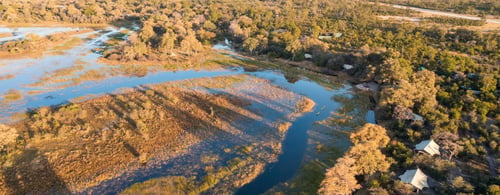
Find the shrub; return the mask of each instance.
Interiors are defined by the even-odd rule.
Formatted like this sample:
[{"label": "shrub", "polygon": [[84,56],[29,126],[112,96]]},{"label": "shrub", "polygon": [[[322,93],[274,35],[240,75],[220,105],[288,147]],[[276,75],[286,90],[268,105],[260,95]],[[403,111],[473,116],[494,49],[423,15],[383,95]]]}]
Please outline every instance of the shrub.
[{"label": "shrub", "polygon": [[7,153],[14,149],[15,148],[17,139],[19,136],[16,129],[13,128],[2,124],[0,124],[0,155],[3,154]]}]

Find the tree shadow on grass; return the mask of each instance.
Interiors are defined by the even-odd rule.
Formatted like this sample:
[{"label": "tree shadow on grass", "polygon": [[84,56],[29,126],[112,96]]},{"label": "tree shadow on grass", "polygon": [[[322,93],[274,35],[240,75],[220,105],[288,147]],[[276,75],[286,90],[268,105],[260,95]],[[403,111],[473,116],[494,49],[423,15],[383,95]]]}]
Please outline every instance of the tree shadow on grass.
[{"label": "tree shadow on grass", "polygon": [[[202,154],[206,151],[221,151],[225,148],[234,146],[251,144],[252,140],[242,139],[241,135],[236,135],[223,129],[213,124],[217,121],[230,124],[242,120],[246,123],[253,123],[260,122],[253,119],[230,108],[229,104],[236,106],[244,106],[248,104],[243,100],[237,97],[226,94],[215,94],[215,97],[208,97],[204,94],[187,92],[183,92],[178,101],[189,103],[189,106],[183,105],[172,105],[166,102],[171,101],[168,92],[155,89],[147,88],[147,91],[142,89],[136,90],[156,105],[161,105],[161,110],[172,114],[175,118],[177,125],[183,130],[179,136],[186,137],[192,137],[203,142],[194,142],[190,147],[190,152],[167,160],[155,159],[152,164],[147,163],[139,169],[128,171],[110,180],[105,181],[96,186],[86,189],[83,193],[88,192],[106,194],[113,194],[122,190],[138,182],[142,182],[152,178],[198,172],[198,174],[203,174],[203,169],[195,167],[201,162]],[[223,99],[228,105],[219,104],[212,101],[217,96],[224,96]],[[129,147],[125,146],[131,153],[135,153],[136,157],[140,155],[140,150],[131,151],[136,145],[129,143]],[[170,130],[160,128],[157,132],[151,133],[156,136],[166,136],[165,132]],[[180,137],[168,143],[174,145],[179,141],[183,142]],[[127,113],[127,107],[117,109],[123,113]],[[136,100],[126,99],[119,103],[120,104]],[[154,142],[160,147],[167,143]],[[273,128],[262,124],[264,128]],[[147,100],[143,96],[141,101]],[[165,122],[161,118],[160,121]]]},{"label": "tree shadow on grass", "polygon": [[6,194],[71,194],[64,181],[56,174],[45,155],[38,153],[40,152],[36,149],[29,148],[24,150],[20,154],[14,155],[14,159],[11,167],[7,167],[3,168],[3,175],[5,184],[8,190]]}]

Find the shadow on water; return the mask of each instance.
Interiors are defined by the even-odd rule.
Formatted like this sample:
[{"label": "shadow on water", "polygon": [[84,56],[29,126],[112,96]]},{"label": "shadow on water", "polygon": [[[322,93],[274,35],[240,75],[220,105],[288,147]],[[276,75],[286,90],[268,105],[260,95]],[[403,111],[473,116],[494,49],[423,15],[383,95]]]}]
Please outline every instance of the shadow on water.
[{"label": "shadow on water", "polygon": [[329,117],[330,113],[339,107],[340,105],[330,99],[334,94],[345,93],[348,88],[339,89],[334,91],[327,90],[316,83],[306,80],[300,80],[291,84],[284,78],[264,72],[265,73],[257,73],[257,76],[267,78],[272,81],[273,84],[277,84],[297,93],[303,94],[313,100],[316,104],[313,112],[304,114],[296,120],[288,130],[282,145],[282,152],[278,158],[277,162],[267,165],[263,173],[261,174],[251,182],[238,189],[235,194],[241,195],[252,194],[260,194],[267,191],[277,184],[288,181],[296,174],[300,167],[307,147],[307,141],[308,137],[307,130],[311,129],[315,122],[323,120]]},{"label": "shadow on water", "polygon": [[302,161],[299,159],[305,154],[306,147],[303,146],[307,144],[307,131],[313,124],[310,123],[311,120],[316,120],[319,118],[313,113],[308,113],[297,119],[289,129],[283,144],[283,152],[279,157],[277,162],[270,164],[266,167],[265,171],[250,183],[240,188],[235,194],[260,194],[265,192],[277,184],[284,182],[293,177],[300,166]]},{"label": "shadow on water", "polygon": [[4,168],[3,172],[3,176],[5,180],[5,183],[9,191],[5,194],[69,194],[71,193],[62,179],[56,174],[45,155],[39,153],[38,149],[25,149],[21,154],[15,155],[13,162],[13,166]]},{"label": "shadow on water", "polygon": [[[261,193],[281,182],[287,181],[297,172],[306,149],[307,141],[307,130],[313,125],[314,121],[323,120],[335,106],[330,100],[332,93],[328,92],[317,84],[311,85],[312,82],[300,80],[290,77],[286,77],[270,72],[255,72],[251,75],[269,80],[274,84],[304,95],[314,100],[317,104],[316,108],[328,107],[317,116],[318,109],[312,113],[307,113],[297,119],[290,128],[283,143],[283,153],[279,157],[278,162],[267,166],[264,173],[259,176],[253,181],[239,190],[237,194],[256,194]],[[7,184],[14,194],[24,194],[28,193],[43,194],[66,194],[70,193],[65,184],[55,173],[45,157],[37,154],[37,150],[27,150],[14,161],[16,167],[6,169],[5,174]],[[203,118],[182,107],[170,106],[164,103],[170,101],[168,93],[148,88],[145,89],[154,91],[153,95],[148,95],[142,85],[138,90],[156,105],[162,105],[162,109],[167,110],[179,121],[180,128],[184,130],[180,136],[185,137],[194,137],[200,140],[211,140],[220,141],[225,143],[208,142],[209,146],[205,145],[197,145],[201,148],[192,151],[202,152],[211,150],[218,151],[232,145],[240,145],[252,143],[252,140],[244,140],[213,125],[214,123],[207,121],[207,117]],[[191,165],[199,163],[200,154],[188,152],[188,154],[156,163],[153,167],[145,166],[133,171],[124,171],[123,175],[103,182],[97,186],[87,189],[84,193],[115,194],[135,183],[158,177],[183,174],[187,172],[195,172],[203,169],[194,170]],[[82,86],[70,87],[57,92],[64,96],[53,99],[44,99],[40,104],[51,104],[77,96],[81,93],[107,93],[120,88],[183,79],[243,74],[243,70],[226,70],[215,72],[205,72],[187,71],[176,74],[169,72],[154,74],[141,78],[119,78],[107,85],[98,85],[73,91],[76,88]],[[245,129],[244,125],[257,124],[254,128],[256,133],[248,136],[258,138],[257,130],[273,128],[268,125],[223,106],[210,102],[198,102],[205,99],[200,94],[190,93],[183,97],[179,102],[191,102],[204,112],[204,117],[208,113],[215,113],[212,118],[208,117],[208,120],[217,120],[234,125],[234,118],[246,122],[238,124],[237,129]],[[106,103],[107,108],[125,121],[136,134],[140,136],[134,120],[129,118],[130,108],[126,105],[131,102],[141,106],[142,100],[131,97],[124,97],[120,99],[115,95],[109,94],[115,101]],[[141,156],[140,149],[132,143],[122,142],[123,146],[135,157]],[[254,106],[268,109],[264,116],[279,115],[279,111],[262,103],[252,102]],[[225,98],[231,104],[239,106],[240,102],[235,98]],[[267,99],[248,92],[252,96],[259,100]],[[284,106],[278,101],[270,104]]]}]

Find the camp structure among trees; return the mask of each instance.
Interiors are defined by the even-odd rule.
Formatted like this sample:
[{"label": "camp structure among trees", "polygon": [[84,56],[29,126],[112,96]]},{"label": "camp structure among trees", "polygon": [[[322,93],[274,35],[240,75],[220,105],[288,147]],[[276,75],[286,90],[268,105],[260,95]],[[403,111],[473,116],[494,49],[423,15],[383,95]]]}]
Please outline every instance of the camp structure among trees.
[{"label": "camp structure among trees", "polygon": [[424,174],[419,168],[412,170],[406,170],[405,173],[400,176],[399,177],[403,183],[407,183],[412,185],[416,188],[420,190],[421,190],[426,187],[428,188],[429,186],[428,181],[427,183],[428,177],[428,176]]},{"label": "camp structure among trees", "polygon": [[418,151],[422,151],[427,153],[431,155],[440,155],[439,146],[439,145],[432,140],[425,140],[419,143],[420,144],[415,145],[415,150]]}]

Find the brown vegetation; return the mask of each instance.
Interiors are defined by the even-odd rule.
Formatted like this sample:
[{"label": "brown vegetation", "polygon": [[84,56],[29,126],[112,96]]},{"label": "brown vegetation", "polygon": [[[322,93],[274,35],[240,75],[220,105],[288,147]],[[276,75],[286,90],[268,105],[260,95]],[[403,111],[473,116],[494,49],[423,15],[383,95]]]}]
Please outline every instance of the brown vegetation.
[{"label": "brown vegetation", "polygon": [[[56,108],[40,108],[33,112],[28,118],[14,125],[30,144],[28,148],[39,150],[37,156],[44,154],[56,173],[73,189],[78,189],[94,185],[119,173],[131,168],[136,167],[139,160],[147,162],[139,156],[146,155],[152,157],[162,158],[174,155],[183,148],[206,138],[219,131],[227,130],[229,122],[237,119],[242,109],[246,102],[227,95],[214,95],[196,91],[190,91],[170,85],[158,85],[145,90],[138,90],[122,95],[109,95],[84,102],[80,104],[71,104]],[[13,169],[31,177],[37,178],[41,175],[36,172],[29,173],[19,168],[24,165],[13,163]],[[37,181],[20,180],[28,187],[36,188]],[[10,172],[3,172],[4,178],[11,178],[16,177]],[[2,191],[13,192],[8,186],[1,185]],[[10,159],[15,161],[22,157],[13,153]],[[212,116],[211,111],[217,113]]]},{"label": "brown vegetation", "polygon": [[298,113],[310,112],[312,111],[315,104],[316,103],[312,100],[306,97],[304,97],[298,101],[295,107],[295,112]]},{"label": "brown vegetation", "polygon": [[389,138],[386,133],[386,129],[378,125],[370,124],[365,124],[365,125],[349,136],[354,145],[345,154],[345,155],[337,160],[337,164],[333,167],[327,170],[325,177],[318,192],[321,194],[349,194],[353,191],[361,188],[356,178],[357,175],[363,175],[366,177],[372,175],[377,172],[384,172],[389,169],[390,163],[380,149],[385,148],[389,142]]},{"label": "brown vegetation", "polygon": [[6,74],[8,75],[4,75],[0,76],[0,81],[3,80],[7,80],[11,79],[15,77],[15,75],[11,74]]},{"label": "brown vegetation", "polygon": [[41,37],[35,34],[30,34],[26,35],[24,39],[20,40],[16,40],[8,41],[0,45],[0,57],[5,58],[13,58],[24,57],[28,56],[35,57],[42,55],[43,52],[47,51],[54,50],[53,53],[60,53],[64,50],[69,49],[81,43],[80,39],[76,37],[70,37],[73,35],[86,33],[92,31],[91,29],[86,29],[84,30],[77,30],[52,34],[44,37]]},{"label": "brown vegetation", "polygon": [[12,33],[0,33],[0,38],[3,38],[12,36]]},{"label": "brown vegetation", "polygon": [[[219,184],[222,180],[226,180],[231,177],[235,179],[230,181],[231,189],[240,187],[254,179],[264,168],[264,163],[252,163],[255,159],[248,157],[243,159],[236,157],[226,162],[228,166],[215,168],[213,167],[207,167],[206,170],[207,174],[198,182],[195,177],[188,178],[183,176],[171,176],[153,179],[140,183],[135,184],[119,194],[123,195],[144,194],[187,194],[191,195],[205,193],[211,188]],[[219,189],[218,193],[226,194],[230,192]]]},{"label": "brown vegetation", "polygon": [[[242,132],[231,125],[237,120],[259,117],[244,107],[249,104],[247,97],[237,92],[225,94],[211,94],[199,88],[225,89],[229,87],[233,88],[243,82],[250,88],[259,83],[270,87],[261,97],[268,96],[272,98],[282,97],[276,93],[287,91],[278,89],[259,79],[250,79],[246,76],[227,76],[207,79],[198,79],[154,85],[132,90],[119,95],[108,95],[83,102],[55,107],[44,107],[32,111],[27,118],[12,125],[23,138],[23,147],[13,152],[8,153],[3,164],[7,165],[0,170],[0,190],[10,193],[27,193],[78,192],[124,173],[135,170],[143,166],[154,166],[159,160],[173,157],[184,152],[187,147],[205,140],[222,131],[232,134]],[[281,149],[276,139],[283,138],[278,133],[274,133],[271,143],[259,142],[259,150],[253,145],[232,149],[244,158],[243,163],[229,169],[221,168],[214,172],[209,172],[211,179],[221,180],[230,176],[240,180],[230,189],[234,189],[250,181],[262,171],[265,164],[275,158]],[[217,182],[200,183],[204,190],[211,189]],[[44,178],[55,185],[48,185],[44,182],[24,178]],[[259,152],[260,147],[272,147],[270,152]],[[275,126],[270,128],[269,132],[276,132]],[[288,109],[292,112],[294,101]],[[253,158],[246,159],[251,152]],[[284,97],[296,98],[290,94]],[[23,175],[23,178],[16,178],[16,175]],[[22,183],[24,187],[16,188]]]},{"label": "brown vegetation", "polygon": [[279,123],[277,126],[277,130],[278,129],[280,133],[285,133],[289,128],[292,124],[289,122],[281,122],[283,123]]},{"label": "brown vegetation", "polygon": [[0,156],[5,153],[9,152],[14,149],[15,149],[16,142],[19,136],[16,129],[13,128],[2,124],[0,124]]},{"label": "brown vegetation", "polygon": [[8,92],[3,95],[4,101],[15,101],[19,100],[23,97],[21,93],[22,92],[18,92],[20,91],[14,89],[10,89]]}]

